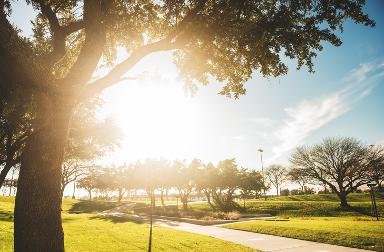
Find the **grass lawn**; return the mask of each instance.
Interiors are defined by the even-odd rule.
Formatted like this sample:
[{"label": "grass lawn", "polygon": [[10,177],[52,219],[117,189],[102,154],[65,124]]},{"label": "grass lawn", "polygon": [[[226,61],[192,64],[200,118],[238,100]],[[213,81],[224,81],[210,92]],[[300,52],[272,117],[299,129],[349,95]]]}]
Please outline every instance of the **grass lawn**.
[{"label": "grass lawn", "polygon": [[[69,214],[70,210],[79,205],[79,200],[67,199],[63,201],[63,226],[65,234],[65,245],[66,251],[109,251],[146,251],[148,242],[149,225],[145,223],[136,223],[114,218],[101,218],[94,213],[76,214]],[[153,251],[255,251],[255,250],[236,244],[205,236],[174,230],[168,228],[155,226],[153,233]],[[14,203],[13,198],[5,197],[0,197],[0,251],[4,252],[13,251],[13,211]],[[108,203],[97,203],[81,204],[89,212],[91,212],[91,205],[96,205],[94,209],[106,209]],[[74,208],[81,211],[85,209]],[[110,204],[113,207],[115,203]]]},{"label": "grass lawn", "polygon": [[[266,200],[262,199],[254,199],[246,200],[246,208],[245,212],[251,214],[270,214],[276,216],[305,217],[325,217],[360,216],[369,215],[371,207],[370,196],[366,193],[349,194],[348,200],[349,204],[352,208],[347,211],[340,209],[339,202],[337,196],[333,194],[317,195],[316,194],[310,195],[286,196],[274,197],[270,197]],[[189,205],[191,209],[198,212],[210,211],[211,209],[208,203],[198,203]],[[380,194],[376,196],[379,215],[384,216],[384,202],[383,195]],[[239,205],[243,207],[243,201],[238,201]]]},{"label": "grass lawn", "polygon": [[277,219],[273,221],[258,221],[230,224],[223,226],[228,228],[275,235],[314,241],[344,246],[360,248],[380,251],[384,251],[384,221],[373,221],[373,219],[368,217],[310,217],[304,218]]}]

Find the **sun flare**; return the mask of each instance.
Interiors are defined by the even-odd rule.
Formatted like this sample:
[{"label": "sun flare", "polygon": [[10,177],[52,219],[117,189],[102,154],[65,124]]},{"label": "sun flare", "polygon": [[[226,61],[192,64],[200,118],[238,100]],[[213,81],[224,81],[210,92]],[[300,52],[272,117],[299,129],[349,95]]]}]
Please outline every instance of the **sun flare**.
[{"label": "sun flare", "polygon": [[130,83],[125,83],[112,90],[105,96],[107,100],[107,109],[114,118],[117,124],[124,131],[124,139],[120,151],[120,155],[121,159],[142,158],[150,156],[155,157],[171,157],[180,156],[182,150],[193,144],[195,137],[196,139],[198,109],[197,104],[183,92],[182,83],[169,82],[161,80],[153,83],[142,82]]}]

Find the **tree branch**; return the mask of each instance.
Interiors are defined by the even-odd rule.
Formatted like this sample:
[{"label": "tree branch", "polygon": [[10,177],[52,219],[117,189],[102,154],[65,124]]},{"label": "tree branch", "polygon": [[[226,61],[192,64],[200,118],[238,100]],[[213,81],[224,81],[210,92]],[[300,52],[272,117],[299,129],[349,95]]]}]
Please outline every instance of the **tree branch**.
[{"label": "tree branch", "polygon": [[[85,40],[78,57],[76,61],[73,65],[69,71],[68,75],[64,78],[64,82],[80,86],[86,83],[91,77],[101,57],[103,48],[105,44],[106,36],[105,28],[102,22],[103,15],[105,12],[100,1],[86,0],[84,2],[84,21],[79,23],[79,27],[83,22],[85,30]],[[77,26],[75,24],[73,26]]]},{"label": "tree branch", "polygon": [[121,76],[131,69],[134,65],[144,57],[154,52],[171,50],[176,49],[180,49],[186,43],[184,33],[189,25],[192,23],[193,19],[199,12],[203,10],[207,0],[202,0],[184,17],[182,21],[178,23],[176,27],[167,35],[167,37],[159,41],[149,44],[143,46],[135,50],[126,60],[121,63],[117,65],[105,76],[91,83],[86,87],[82,98],[86,98],[100,92],[104,89],[113,85],[121,81]]},{"label": "tree branch", "polygon": [[49,23],[50,29],[52,33],[53,43],[53,50],[49,54],[44,57],[44,61],[48,62],[47,66],[51,66],[59,60],[65,55],[66,48],[65,47],[65,41],[66,37],[72,33],[84,28],[84,21],[80,20],[72,22],[65,26],[61,26],[58,18],[54,10],[42,0],[34,0],[35,3],[39,4],[42,13],[47,19]]},{"label": "tree branch", "polygon": [[169,42],[169,39],[164,39],[157,42],[143,46],[134,51],[128,58],[121,63],[117,65],[105,76],[89,84],[86,88],[84,94],[85,97],[91,96],[101,91],[106,88],[115,84],[121,81],[121,76],[131,69],[137,63],[144,57],[154,52],[170,50],[180,48],[177,44]]},{"label": "tree branch", "polygon": [[84,20],[78,20],[71,22],[66,25],[67,26],[62,26],[61,29],[62,33],[66,36],[67,36],[75,32],[84,28],[85,27],[85,23]]}]

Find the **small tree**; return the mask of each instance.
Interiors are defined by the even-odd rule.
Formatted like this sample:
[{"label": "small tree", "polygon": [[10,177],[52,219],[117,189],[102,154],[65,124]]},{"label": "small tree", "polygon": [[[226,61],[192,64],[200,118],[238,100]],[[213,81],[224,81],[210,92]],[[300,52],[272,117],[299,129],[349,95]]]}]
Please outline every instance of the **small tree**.
[{"label": "small tree", "polygon": [[199,176],[196,176],[196,182],[197,190],[198,190],[204,194],[207,199],[208,204],[213,208],[214,208],[214,206],[211,201],[212,193],[214,189],[213,178],[218,175],[217,174],[217,170],[213,164],[212,163],[208,163],[208,164],[201,166],[198,172],[199,172]]},{"label": "small tree", "polygon": [[239,208],[238,204],[233,201],[234,199],[236,190],[239,189],[241,182],[241,172],[238,167],[235,158],[231,159],[227,159],[219,162],[217,166],[217,175],[211,179],[214,188],[212,191],[212,197],[215,207],[222,211],[230,211],[235,208]]},{"label": "small tree", "polygon": [[303,174],[300,170],[295,168],[292,168],[288,171],[287,176],[288,178],[291,182],[299,184],[300,188],[304,195],[305,192],[305,188],[306,186],[309,182],[309,178]]},{"label": "small tree", "polygon": [[190,195],[196,187],[196,179],[198,172],[202,167],[203,165],[200,160],[194,159],[188,164],[184,163],[186,162],[176,161],[174,162],[175,184],[177,189],[179,193],[180,199],[183,205],[183,209],[186,210],[188,209],[188,201]]},{"label": "small tree", "polygon": [[279,190],[281,186],[287,179],[287,172],[286,168],[280,165],[272,165],[267,168],[265,173],[269,181],[276,189],[277,196],[279,196]]},{"label": "small tree", "polygon": [[263,178],[261,173],[256,171],[249,171],[245,169],[243,169],[240,183],[239,187],[240,191],[240,195],[243,200],[243,207],[245,210],[245,200],[249,198],[254,198],[260,196],[262,191],[264,187]]},{"label": "small tree", "polygon": [[97,177],[95,173],[94,172],[90,172],[88,175],[80,179],[77,184],[78,187],[81,188],[85,189],[89,194],[89,200],[92,200],[92,191],[94,191],[97,187]]},{"label": "small tree", "polygon": [[370,162],[369,149],[358,140],[351,138],[344,137],[342,138],[326,138],[320,143],[313,146],[303,147],[297,148],[291,158],[291,162],[297,170],[299,172],[310,179],[323,183],[329,186],[334,193],[336,193],[340,200],[340,206],[343,208],[348,208],[347,197],[349,193],[353,192],[359,187],[371,181],[369,176],[372,166],[372,162]]},{"label": "small tree", "polygon": [[370,181],[375,183],[377,185],[378,189],[379,192],[383,192],[384,174],[384,148],[381,144],[376,146],[370,146],[369,151],[369,160],[370,164],[369,177]]}]

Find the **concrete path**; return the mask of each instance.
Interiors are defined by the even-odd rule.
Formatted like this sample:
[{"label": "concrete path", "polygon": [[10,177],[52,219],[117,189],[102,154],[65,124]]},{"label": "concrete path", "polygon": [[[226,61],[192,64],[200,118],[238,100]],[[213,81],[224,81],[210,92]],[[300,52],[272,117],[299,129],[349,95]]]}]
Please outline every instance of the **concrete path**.
[{"label": "concrete path", "polygon": [[[276,251],[281,252],[362,252],[367,250],[358,249],[320,243],[295,239],[264,234],[243,231],[223,228],[218,226],[204,226],[182,222],[160,219],[155,219],[154,224],[166,227],[198,234],[209,236],[243,245],[266,252]],[[134,207],[135,203],[130,203],[104,212],[100,215],[109,215],[136,221],[148,221],[148,217],[129,215],[121,211],[131,209]]]},{"label": "concrete path", "polygon": [[173,221],[155,219],[155,224],[166,227],[198,234],[205,235],[229,241],[247,246],[256,249],[268,252],[268,251],[291,252],[355,252],[368,251],[359,249],[343,247],[339,246],[307,241],[276,236],[229,229],[223,228],[216,226],[203,226],[192,224]]}]

